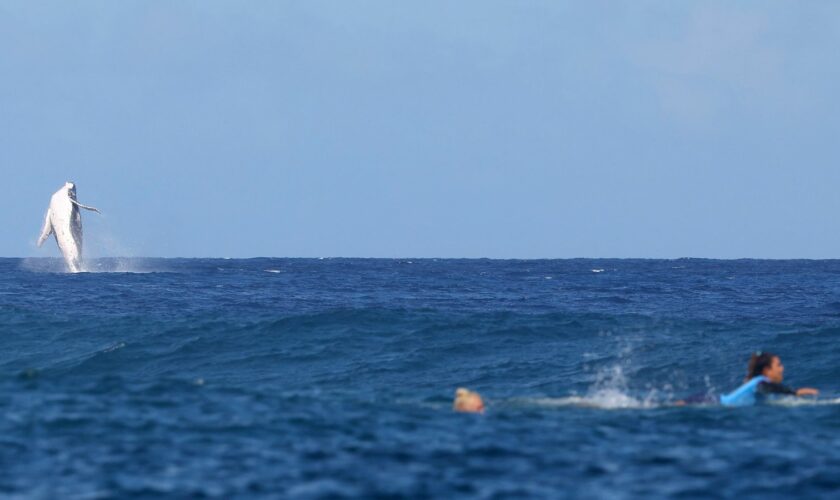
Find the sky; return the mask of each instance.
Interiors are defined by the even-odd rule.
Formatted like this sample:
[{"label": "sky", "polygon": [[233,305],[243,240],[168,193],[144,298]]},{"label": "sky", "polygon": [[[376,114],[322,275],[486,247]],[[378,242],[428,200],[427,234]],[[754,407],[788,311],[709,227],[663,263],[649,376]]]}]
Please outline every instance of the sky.
[{"label": "sky", "polygon": [[682,258],[840,258],[840,57],[840,1],[742,1],[389,1],[54,1],[0,1],[0,257],[58,256],[54,241],[39,249],[35,244],[51,194],[69,180],[76,182],[80,202],[97,207],[105,214],[83,213],[87,256],[232,257],[299,257]]}]

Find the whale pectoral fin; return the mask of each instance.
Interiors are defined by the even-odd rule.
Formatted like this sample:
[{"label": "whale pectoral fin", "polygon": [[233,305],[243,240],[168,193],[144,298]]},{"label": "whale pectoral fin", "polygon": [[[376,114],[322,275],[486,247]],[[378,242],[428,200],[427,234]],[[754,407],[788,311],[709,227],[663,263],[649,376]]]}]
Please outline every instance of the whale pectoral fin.
[{"label": "whale pectoral fin", "polygon": [[39,247],[41,247],[43,243],[50,235],[53,231],[51,220],[51,210],[48,209],[45,219],[44,225],[38,240],[37,245]]},{"label": "whale pectoral fin", "polygon": [[71,198],[71,202],[77,206],[81,208],[96,212],[97,214],[98,212],[101,216],[101,213],[97,208],[89,206],[84,205],[80,203],[74,199]]}]

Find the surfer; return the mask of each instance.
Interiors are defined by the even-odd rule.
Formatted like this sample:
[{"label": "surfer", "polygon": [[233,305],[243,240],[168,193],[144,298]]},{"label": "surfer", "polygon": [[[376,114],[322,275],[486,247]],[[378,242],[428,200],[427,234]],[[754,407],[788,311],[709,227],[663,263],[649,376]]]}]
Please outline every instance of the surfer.
[{"label": "surfer", "polygon": [[779,357],[771,353],[759,351],[753,354],[748,365],[748,371],[747,380],[762,374],[770,380],[759,384],[758,391],[761,394],[789,394],[799,396],[815,396],[819,394],[818,390],[814,388],[800,388],[795,390],[781,384],[784,376],[784,368]]},{"label": "surfer", "polygon": [[484,404],[480,395],[476,392],[463,388],[458,388],[455,393],[455,399],[453,403],[453,409],[458,412],[475,413],[483,413],[484,409]]},{"label": "surfer", "polygon": [[722,395],[718,398],[705,394],[696,395],[676,402],[677,407],[689,404],[709,404],[719,402],[725,406],[746,406],[758,403],[780,396],[792,396],[796,397],[811,396],[816,396],[820,393],[817,389],[805,387],[796,389],[782,384],[784,377],[784,367],[779,356],[769,352],[757,351],[751,355],[747,369],[747,373],[744,383],[732,392]]},{"label": "surfer", "polygon": [[769,352],[757,351],[751,355],[748,365],[745,381],[739,388],[732,392],[721,396],[721,403],[728,406],[739,406],[753,404],[778,395],[784,395],[801,397],[806,396],[817,396],[820,392],[816,389],[806,387],[795,389],[782,384],[784,377],[784,367],[779,356]]}]

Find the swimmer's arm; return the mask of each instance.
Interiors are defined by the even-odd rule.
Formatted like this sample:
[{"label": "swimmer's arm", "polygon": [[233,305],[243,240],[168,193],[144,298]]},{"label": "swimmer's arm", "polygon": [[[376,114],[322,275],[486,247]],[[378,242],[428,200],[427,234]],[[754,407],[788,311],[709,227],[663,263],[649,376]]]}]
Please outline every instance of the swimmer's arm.
[{"label": "swimmer's arm", "polygon": [[796,395],[797,391],[789,387],[779,383],[767,382],[761,382],[757,388],[757,392],[764,395],[773,394],[792,395]]},{"label": "swimmer's arm", "polygon": [[762,382],[757,389],[760,394],[777,394],[801,396],[817,396],[819,392],[817,389],[811,388],[800,388],[795,390],[782,384],[769,382]]}]

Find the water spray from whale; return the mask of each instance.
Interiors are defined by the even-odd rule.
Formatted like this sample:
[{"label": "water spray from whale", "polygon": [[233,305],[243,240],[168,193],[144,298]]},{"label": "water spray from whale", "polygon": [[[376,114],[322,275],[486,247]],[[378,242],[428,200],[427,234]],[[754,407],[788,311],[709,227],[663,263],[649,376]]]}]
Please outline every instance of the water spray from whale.
[{"label": "water spray from whale", "polygon": [[102,214],[98,209],[79,203],[76,198],[76,185],[72,182],[66,182],[64,186],[54,193],[51,198],[49,207],[46,214],[44,225],[37,243],[39,248],[51,234],[55,234],[56,241],[70,272],[75,273],[82,271],[82,255],[83,241],[81,215],[81,208]]}]

